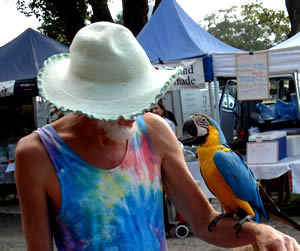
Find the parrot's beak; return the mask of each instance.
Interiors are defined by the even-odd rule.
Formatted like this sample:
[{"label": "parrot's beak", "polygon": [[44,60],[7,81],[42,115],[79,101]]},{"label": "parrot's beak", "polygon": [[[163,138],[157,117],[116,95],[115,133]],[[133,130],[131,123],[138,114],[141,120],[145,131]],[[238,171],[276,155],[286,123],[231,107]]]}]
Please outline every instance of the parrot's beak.
[{"label": "parrot's beak", "polygon": [[184,122],[183,129],[183,137],[184,137],[183,141],[190,145],[191,144],[199,145],[204,144],[208,135],[208,128],[200,126],[196,126],[192,118],[190,118]]},{"label": "parrot's beak", "polygon": [[197,137],[197,129],[195,125],[193,120],[190,118],[188,119],[184,122],[184,124],[182,129],[183,135],[183,136],[188,137],[193,137],[193,138]]}]

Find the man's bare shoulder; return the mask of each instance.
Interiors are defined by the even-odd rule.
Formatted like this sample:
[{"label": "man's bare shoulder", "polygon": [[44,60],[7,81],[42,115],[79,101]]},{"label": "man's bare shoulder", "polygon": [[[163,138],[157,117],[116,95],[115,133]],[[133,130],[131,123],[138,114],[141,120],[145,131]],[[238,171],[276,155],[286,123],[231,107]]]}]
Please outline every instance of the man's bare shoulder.
[{"label": "man's bare shoulder", "polygon": [[144,113],[143,117],[147,126],[148,131],[152,131],[152,130],[157,132],[157,130],[160,130],[164,128],[168,128],[168,124],[165,122],[163,118],[153,113],[148,112],[150,113]]},{"label": "man's bare shoulder", "polygon": [[39,152],[40,152],[43,147],[39,137],[37,133],[32,133],[20,139],[17,144],[16,151],[16,155],[19,156],[25,155],[28,157],[27,153],[28,154],[32,155],[33,153],[35,154]]},{"label": "man's bare shoulder", "polygon": [[161,117],[155,114],[149,113],[144,114],[144,118],[150,138],[153,146],[156,151],[157,155],[161,155],[163,157],[168,149],[171,149],[174,145],[178,144],[177,139],[172,131],[170,127],[165,120]]},{"label": "man's bare shoulder", "polygon": [[39,175],[43,175],[48,170],[47,166],[49,166],[49,158],[47,153],[37,133],[33,133],[20,139],[17,145],[15,155],[15,162],[16,174],[25,175],[27,176],[31,174]]}]

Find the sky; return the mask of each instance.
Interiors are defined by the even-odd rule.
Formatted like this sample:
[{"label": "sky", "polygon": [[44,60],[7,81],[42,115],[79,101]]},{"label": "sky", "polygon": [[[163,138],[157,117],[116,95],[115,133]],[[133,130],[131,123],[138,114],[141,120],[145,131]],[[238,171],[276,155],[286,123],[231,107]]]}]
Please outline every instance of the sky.
[{"label": "sky", "polygon": [[[38,21],[33,17],[26,17],[22,14],[17,11],[16,6],[16,0],[0,0],[0,46],[2,46],[16,37],[29,27],[35,29],[39,26]],[[245,3],[252,3],[256,0],[211,0],[207,1],[201,0],[177,0],[181,7],[197,22],[201,21],[204,17],[206,15],[219,10],[229,8],[235,5],[239,6]],[[282,10],[286,11],[285,0],[260,0],[265,8],[276,10]],[[109,7],[113,16],[115,16],[121,9],[121,0],[113,0]]]}]

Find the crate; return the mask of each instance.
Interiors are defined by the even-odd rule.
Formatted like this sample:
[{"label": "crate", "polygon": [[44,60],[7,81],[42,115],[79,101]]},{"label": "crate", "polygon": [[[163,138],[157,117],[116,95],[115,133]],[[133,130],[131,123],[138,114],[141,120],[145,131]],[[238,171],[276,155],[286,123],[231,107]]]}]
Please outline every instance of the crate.
[{"label": "crate", "polygon": [[279,148],[278,155],[278,160],[280,160],[286,157],[287,157],[287,132],[283,131],[268,131],[264,132],[249,136],[248,141],[251,142],[263,142],[274,141],[278,141]]}]

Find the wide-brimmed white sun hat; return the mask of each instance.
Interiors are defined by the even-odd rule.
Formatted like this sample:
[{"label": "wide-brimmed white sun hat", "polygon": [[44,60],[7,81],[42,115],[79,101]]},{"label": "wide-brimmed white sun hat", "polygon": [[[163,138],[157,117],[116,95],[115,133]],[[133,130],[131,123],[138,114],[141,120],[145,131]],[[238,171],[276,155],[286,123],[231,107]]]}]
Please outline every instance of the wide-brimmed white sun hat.
[{"label": "wide-brimmed white sun hat", "polygon": [[97,22],[84,27],[75,36],[70,47],[70,54],[58,54],[51,57],[45,61],[44,66],[38,74],[38,84],[41,96],[47,101],[61,110],[66,111],[71,111],[75,113],[82,113],[92,118],[103,120],[118,120],[121,116],[125,119],[131,119],[149,109],[156,103],[174,82],[179,75],[181,68],[158,70],[152,66],[145,52],[130,31],[123,26],[117,24],[106,22]]}]

